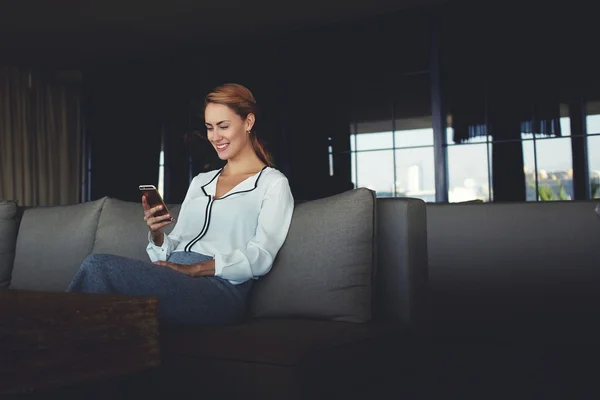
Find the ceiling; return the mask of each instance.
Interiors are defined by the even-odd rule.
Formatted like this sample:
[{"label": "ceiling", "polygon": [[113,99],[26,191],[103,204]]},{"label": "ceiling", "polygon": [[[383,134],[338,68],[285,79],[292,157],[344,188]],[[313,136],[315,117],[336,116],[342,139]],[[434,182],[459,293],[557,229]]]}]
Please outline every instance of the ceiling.
[{"label": "ceiling", "polygon": [[3,4],[0,16],[0,61],[13,59],[19,62],[46,60],[67,62],[134,53],[219,43],[236,38],[284,32],[304,27],[352,20],[412,8],[429,6],[446,1],[442,0],[311,0],[295,1],[259,0],[250,1],[236,0],[65,0],[11,0],[9,5]]}]

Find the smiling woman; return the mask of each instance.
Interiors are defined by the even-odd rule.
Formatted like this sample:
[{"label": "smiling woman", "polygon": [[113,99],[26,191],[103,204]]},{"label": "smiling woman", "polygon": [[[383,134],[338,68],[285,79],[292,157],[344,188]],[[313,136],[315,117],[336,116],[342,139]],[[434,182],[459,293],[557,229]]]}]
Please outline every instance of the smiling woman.
[{"label": "smiling woman", "polygon": [[164,234],[163,228],[173,223],[168,215],[156,216],[160,206],[151,208],[143,196],[144,219],[149,228],[147,252],[152,263],[109,255],[90,255],[83,264],[67,290],[89,292],[155,296],[159,298],[159,312],[162,320],[173,323],[206,325],[231,323],[242,317],[253,281],[268,273],[279,250],[286,239],[294,207],[294,202],[287,178],[272,166],[270,155],[256,135],[255,126],[257,105],[252,93],[242,85],[229,84],[218,87],[205,98],[205,117],[208,139],[220,158],[226,162],[226,166],[218,170],[200,173],[192,181],[180,210],[178,221],[169,235]]}]

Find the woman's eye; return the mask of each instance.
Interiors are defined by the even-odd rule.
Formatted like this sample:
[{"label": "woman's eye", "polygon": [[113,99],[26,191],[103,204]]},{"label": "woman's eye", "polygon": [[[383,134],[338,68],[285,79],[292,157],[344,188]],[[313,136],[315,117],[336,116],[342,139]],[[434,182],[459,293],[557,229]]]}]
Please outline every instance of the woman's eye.
[{"label": "woman's eye", "polygon": [[207,131],[211,131],[214,129],[212,128],[207,127],[207,129],[206,127]]},{"label": "woman's eye", "polygon": [[223,130],[225,130],[229,127],[227,126],[222,126],[220,128]]}]

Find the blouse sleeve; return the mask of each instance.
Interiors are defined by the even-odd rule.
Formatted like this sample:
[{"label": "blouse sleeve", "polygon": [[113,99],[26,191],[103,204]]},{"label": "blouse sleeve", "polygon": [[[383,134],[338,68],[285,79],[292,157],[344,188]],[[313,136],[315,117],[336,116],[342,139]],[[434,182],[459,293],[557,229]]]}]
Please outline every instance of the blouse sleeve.
[{"label": "blouse sleeve", "polygon": [[273,184],[271,188],[267,191],[262,203],[258,218],[258,223],[256,233],[251,239],[245,248],[237,249],[227,254],[215,254],[215,275],[231,281],[245,281],[252,278],[262,276],[268,273],[278,252],[286,239],[291,222],[294,206],[294,202],[287,178],[281,178]]}]

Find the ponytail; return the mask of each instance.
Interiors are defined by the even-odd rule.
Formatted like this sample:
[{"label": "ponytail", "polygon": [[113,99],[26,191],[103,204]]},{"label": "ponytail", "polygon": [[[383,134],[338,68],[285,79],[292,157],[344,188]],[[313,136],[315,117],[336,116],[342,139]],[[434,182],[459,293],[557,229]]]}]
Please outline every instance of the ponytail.
[{"label": "ponytail", "polygon": [[266,146],[263,141],[259,139],[254,131],[251,131],[250,134],[251,145],[259,159],[265,164],[270,167],[274,166],[272,155],[270,153],[266,148]]}]

